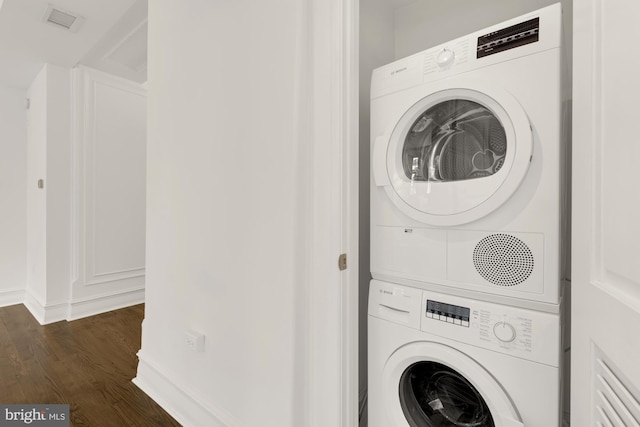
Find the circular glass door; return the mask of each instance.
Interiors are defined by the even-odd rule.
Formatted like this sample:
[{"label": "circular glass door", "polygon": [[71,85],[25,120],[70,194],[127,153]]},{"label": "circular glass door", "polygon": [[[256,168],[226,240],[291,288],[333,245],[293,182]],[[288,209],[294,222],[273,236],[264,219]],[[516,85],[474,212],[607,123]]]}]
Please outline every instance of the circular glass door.
[{"label": "circular glass door", "polygon": [[416,362],[405,370],[400,379],[399,390],[400,405],[410,427],[495,427],[489,407],[476,388],[459,373],[451,368],[436,362]]},{"label": "circular glass door", "polygon": [[386,147],[386,170],[388,181],[385,190],[396,206],[412,218],[433,225],[455,225],[471,222],[488,214],[504,203],[516,190],[526,175],[532,155],[533,140],[531,126],[525,112],[517,101],[506,92],[488,88],[480,90],[457,87],[436,92],[421,99],[402,115],[390,136],[382,139]]},{"label": "circular glass door", "polygon": [[420,341],[406,344],[400,347],[390,355],[385,364],[382,374],[382,395],[385,407],[385,423],[391,426],[430,427],[524,427],[514,406],[512,401],[500,384],[486,369],[470,356],[450,346],[430,341]]},{"label": "circular glass door", "polygon": [[464,99],[451,99],[437,104],[429,108],[414,121],[406,135],[402,147],[402,162],[405,178],[413,182],[450,182],[484,178],[495,174],[503,166],[507,150],[506,134],[503,126],[498,118],[486,107],[476,102]]}]

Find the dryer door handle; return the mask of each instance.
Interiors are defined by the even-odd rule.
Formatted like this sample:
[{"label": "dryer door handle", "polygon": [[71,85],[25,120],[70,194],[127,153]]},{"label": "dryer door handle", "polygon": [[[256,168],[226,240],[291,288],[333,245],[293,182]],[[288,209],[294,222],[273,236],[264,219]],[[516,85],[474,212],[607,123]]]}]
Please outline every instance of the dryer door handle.
[{"label": "dryer door handle", "polygon": [[390,135],[383,135],[376,138],[373,146],[372,159],[372,170],[374,181],[376,186],[388,186],[390,183],[386,165],[387,161],[387,148]]}]

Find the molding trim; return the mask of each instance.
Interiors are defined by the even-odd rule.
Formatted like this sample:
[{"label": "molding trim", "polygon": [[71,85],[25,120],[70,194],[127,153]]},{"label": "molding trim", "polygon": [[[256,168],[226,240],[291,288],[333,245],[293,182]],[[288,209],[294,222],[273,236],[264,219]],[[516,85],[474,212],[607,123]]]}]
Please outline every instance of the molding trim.
[{"label": "molding trim", "polygon": [[96,267],[97,247],[97,227],[96,223],[97,211],[96,200],[98,193],[95,170],[97,166],[96,150],[99,148],[97,127],[98,121],[97,117],[98,89],[101,86],[132,94],[146,99],[146,92],[140,88],[140,84],[124,81],[89,68],[83,67],[85,80],[83,104],[82,104],[85,129],[83,135],[84,154],[83,163],[84,175],[79,178],[83,181],[84,193],[82,197],[84,204],[84,228],[83,232],[85,243],[85,256],[84,260],[85,278],[85,286],[100,284],[121,279],[128,279],[144,275],[144,266],[133,266],[111,271],[98,271]]},{"label": "molding trim", "polygon": [[14,303],[23,303],[37,321],[42,325],[44,325],[64,320],[71,321],[86,317],[104,313],[110,311],[143,303],[145,299],[145,292],[144,288],[136,289],[67,302],[63,302],[43,305],[39,300],[28,292],[22,291],[23,299]]},{"label": "molding trim", "polygon": [[141,288],[83,299],[79,299],[72,301],[68,304],[68,313],[65,320],[70,321],[107,312],[118,309],[144,303],[145,299],[145,288]]},{"label": "molding trim", "polygon": [[96,193],[93,167],[96,161],[94,157],[96,125],[95,108],[97,87],[108,87],[137,96],[146,98],[146,91],[137,83],[84,66],[78,66],[73,69],[73,93],[72,174],[72,286],[94,286],[122,280],[135,279],[145,275],[145,266],[135,265],[116,266],[112,271],[96,271],[96,249],[95,198]]},{"label": "molding trim", "polygon": [[134,279],[140,277],[145,277],[146,271],[144,267],[140,268],[137,268],[119,271],[120,272],[107,272],[103,273],[93,274],[92,277],[87,277],[84,285],[87,286],[97,285],[106,283],[119,281],[121,280]]},{"label": "molding trim", "polygon": [[115,271],[113,271],[98,273],[94,273],[94,277],[106,276],[119,274],[126,273],[130,273],[134,272],[138,273],[137,276],[141,275],[144,276],[145,274],[145,267],[136,267],[132,268]]},{"label": "molding trim", "polygon": [[359,38],[360,31],[359,22],[360,13],[359,0],[342,1],[342,9],[339,22],[342,28],[342,51],[340,56],[342,88],[340,101],[343,109],[341,127],[342,142],[341,165],[344,182],[342,186],[342,249],[348,254],[351,267],[342,274],[341,316],[343,321],[341,334],[343,352],[341,361],[343,378],[341,386],[343,396],[341,410],[342,426],[358,425],[360,412],[359,387],[359,284],[359,163],[359,71],[360,67]]},{"label": "molding trim", "polygon": [[199,397],[193,392],[181,387],[177,383],[161,372],[159,367],[145,358],[143,353],[139,350],[138,355],[139,360],[137,375],[132,382],[155,401],[181,424],[187,426],[234,427],[241,427],[242,425],[237,419],[220,408],[211,408],[210,404],[205,404],[206,399]]},{"label": "molding trim", "polygon": [[21,289],[16,289],[4,290],[0,291],[0,307],[10,306],[13,305],[20,304],[24,303],[26,295],[25,288]]},{"label": "molding trim", "polygon": [[[311,165],[304,163],[307,175],[311,170],[313,190],[307,198],[302,214],[308,218],[309,231],[305,231],[305,272],[308,283],[305,296],[309,309],[303,322],[307,331],[305,354],[323,357],[311,357],[306,366],[304,394],[304,425],[311,427],[335,426],[340,427],[356,426],[358,422],[358,203],[358,72],[358,2],[354,0],[310,0],[306,19],[309,32],[307,37],[309,78],[307,100],[310,109],[309,126],[312,133],[311,147],[307,147]],[[340,253],[346,253],[350,264],[347,270],[339,272],[336,262]],[[326,170],[334,171],[328,180]]]},{"label": "molding trim", "polygon": [[[90,79],[89,80],[131,92],[132,93],[146,97],[147,94],[145,89],[141,87],[141,84],[131,80],[83,65],[79,65],[77,69]],[[140,25],[146,24],[146,21]]]},{"label": "molding trim", "polygon": [[29,292],[25,292],[24,305],[31,313],[36,320],[42,325],[53,323],[65,320],[67,319],[68,304],[66,302],[60,303],[46,304],[44,305]]},{"label": "molding trim", "polygon": [[[102,54],[101,60],[112,61],[111,56],[115,54],[117,51],[130,42],[130,40],[143,30],[146,34],[148,28],[143,28],[148,26],[148,18],[145,18],[139,23],[130,31],[114,46],[110,49],[103,55]],[[146,70],[146,60],[144,64]],[[139,72],[141,70],[135,69]]]}]

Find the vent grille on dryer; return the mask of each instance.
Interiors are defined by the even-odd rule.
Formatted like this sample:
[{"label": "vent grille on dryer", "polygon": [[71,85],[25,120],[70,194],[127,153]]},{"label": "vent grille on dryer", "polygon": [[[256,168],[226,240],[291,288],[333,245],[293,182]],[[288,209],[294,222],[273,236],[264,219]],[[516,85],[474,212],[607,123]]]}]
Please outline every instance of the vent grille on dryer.
[{"label": "vent grille on dryer", "polygon": [[521,240],[513,236],[505,234],[492,234],[482,239],[476,246],[473,253],[473,259],[474,265],[479,274],[486,280],[494,285],[505,286],[513,286],[518,285],[527,280],[533,271],[534,265],[534,260],[533,255],[529,247]]}]

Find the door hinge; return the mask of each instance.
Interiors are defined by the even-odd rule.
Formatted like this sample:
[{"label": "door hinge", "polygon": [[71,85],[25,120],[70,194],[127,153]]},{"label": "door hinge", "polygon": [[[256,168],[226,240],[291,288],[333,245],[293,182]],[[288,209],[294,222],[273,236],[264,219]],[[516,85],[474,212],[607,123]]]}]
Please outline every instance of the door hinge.
[{"label": "door hinge", "polygon": [[31,99],[27,98],[25,100],[25,107],[28,111],[30,108],[30,100]]},{"label": "door hinge", "polygon": [[347,254],[343,254],[340,254],[338,261],[339,270],[342,271],[347,269]]}]

